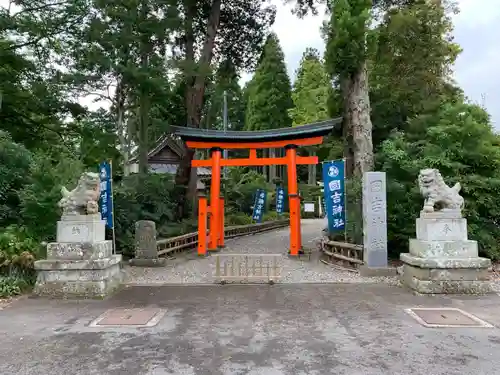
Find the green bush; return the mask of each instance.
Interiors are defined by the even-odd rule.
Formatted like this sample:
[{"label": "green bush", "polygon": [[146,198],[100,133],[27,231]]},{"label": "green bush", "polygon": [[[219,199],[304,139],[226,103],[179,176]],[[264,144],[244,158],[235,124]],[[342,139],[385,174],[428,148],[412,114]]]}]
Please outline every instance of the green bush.
[{"label": "green bush", "polygon": [[362,180],[359,178],[354,178],[347,179],[345,183],[346,195],[346,233],[339,233],[338,235],[344,242],[344,237],[347,237],[347,241],[352,243],[361,244],[363,243],[363,224],[362,201]]},{"label": "green bush", "polygon": [[279,220],[279,219],[278,215],[276,211],[269,211],[271,212],[266,212],[263,216],[263,220],[261,221],[265,222],[270,221],[274,221]]},{"label": "green bush", "polygon": [[393,257],[408,250],[408,239],[415,236],[415,220],[422,208],[423,200],[418,191],[417,177],[420,169],[427,168],[438,168],[449,186],[460,181],[462,188],[461,193],[465,200],[464,216],[468,219],[468,229],[470,238],[478,241],[481,253],[494,259],[500,259],[500,225],[500,207],[497,202],[500,192],[500,137],[494,133],[484,110],[477,106],[466,104],[446,104],[435,113],[418,116],[409,123],[410,130],[405,133],[396,133],[383,143],[381,151],[377,155],[378,170],[387,171],[388,223],[389,249]]},{"label": "green bush", "polygon": [[157,234],[159,238],[165,238],[174,236],[180,234],[184,229],[188,232],[195,230],[195,226],[188,223],[180,223],[177,219],[175,213],[176,204],[175,187],[172,176],[165,174],[150,174],[143,176],[138,174],[134,174],[123,179],[121,183],[114,186],[114,204],[115,224],[117,248],[123,254],[127,256],[133,256],[134,252],[134,247],[135,223],[140,220],[150,220],[155,222],[157,226]]},{"label": "green bush", "polygon": [[33,237],[41,241],[50,241],[55,239],[57,222],[60,218],[61,210],[57,205],[61,198],[61,187],[64,186],[69,190],[74,188],[84,168],[80,162],[69,155],[61,155],[57,160],[53,160],[48,156],[44,154],[39,154],[34,157],[30,166],[30,175],[26,178],[27,183],[19,193],[21,205],[21,216],[22,222],[29,231]]},{"label": "green bush", "polygon": [[267,204],[266,211],[268,211],[273,199],[273,193],[275,189],[274,185],[266,183],[264,176],[254,171],[245,172],[243,168],[234,168],[230,170],[229,177],[225,183],[225,199],[226,212],[231,213],[244,213],[248,215],[252,215],[252,207],[254,203],[254,195],[257,189],[264,189],[268,192],[267,199]]},{"label": "green bush", "polygon": [[32,154],[22,145],[13,142],[7,133],[0,131],[0,228],[19,222],[19,217],[18,213],[20,203],[18,193],[26,182],[29,175],[30,164],[32,160]]},{"label": "green bush", "polygon": [[9,297],[22,294],[22,293],[30,288],[30,286],[27,281],[23,278],[18,277],[14,276],[4,276],[0,275],[0,298]]},{"label": "green bush", "polygon": [[251,216],[244,213],[234,213],[226,216],[225,221],[225,226],[235,226],[252,224],[252,218]]},{"label": "green bush", "polygon": [[36,259],[40,259],[45,256],[45,252],[40,243],[35,240],[30,236],[25,228],[12,225],[4,229],[0,234],[0,297],[4,297],[19,294],[35,284],[36,277],[36,273],[33,266]]}]

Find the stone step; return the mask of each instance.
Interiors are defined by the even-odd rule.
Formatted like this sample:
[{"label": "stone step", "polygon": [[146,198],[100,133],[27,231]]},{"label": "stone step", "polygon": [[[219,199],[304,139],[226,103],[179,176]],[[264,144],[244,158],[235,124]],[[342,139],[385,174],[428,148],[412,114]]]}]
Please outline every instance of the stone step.
[{"label": "stone step", "polygon": [[53,271],[76,270],[99,270],[108,268],[117,264],[121,264],[122,256],[120,255],[114,255],[109,258],[101,259],[75,260],[66,260],[62,259],[58,260],[39,260],[34,263],[35,269],[39,271]]},{"label": "stone step", "polygon": [[403,264],[403,276],[414,277],[420,280],[452,281],[485,281],[489,279],[488,268],[465,268],[443,269],[436,269],[415,267],[407,264]]},{"label": "stone step", "polygon": [[479,257],[461,258],[425,258],[417,257],[408,253],[402,253],[400,256],[400,260],[406,264],[420,268],[435,269],[449,269],[472,268],[489,268],[491,265],[491,260],[486,258]]}]

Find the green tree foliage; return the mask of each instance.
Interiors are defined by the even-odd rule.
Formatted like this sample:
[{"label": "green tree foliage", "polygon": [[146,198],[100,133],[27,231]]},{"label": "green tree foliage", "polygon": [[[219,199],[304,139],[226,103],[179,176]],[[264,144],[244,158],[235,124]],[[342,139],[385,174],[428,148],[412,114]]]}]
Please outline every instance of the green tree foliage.
[{"label": "green tree foliage", "polygon": [[[328,107],[328,100],[331,94],[331,87],[330,80],[325,70],[324,65],[316,49],[308,48],[303,55],[299,67],[296,72],[296,77],[293,85],[292,94],[292,98],[294,106],[289,111],[292,121],[292,125],[295,126],[325,120],[329,118]],[[299,180],[305,175],[307,169],[307,180],[311,185],[315,185],[317,174],[317,166],[310,165],[305,168],[305,166],[299,166],[298,171]],[[307,152],[311,155],[315,154],[321,146],[308,147],[299,151],[301,153]],[[328,143],[322,147],[329,147]]]},{"label": "green tree foliage", "polygon": [[371,82],[372,117],[374,124],[374,144],[377,145],[386,138],[392,129],[406,130],[407,120],[419,114],[431,111],[441,104],[442,99],[451,100],[455,97],[460,97],[460,93],[449,84],[451,80],[451,68],[460,50],[459,46],[452,41],[452,22],[449,13],[445,12],[444,5],[440,2],[418,1],[410,6],[396,7],[386,13],[381,23],[374,32],[377,37],[376,49],[372,60],[370,76]]},{"label": "green tree foliage", "polygon": [[20,203],[18,193],[24,185],[25,179],[28,174],[32,156],[30,152],[21,144],[14,143],[7,133],[0,131],[0,228],[19,222],[17,212]]},{"label": "green tree foliage", "polygon": [[417,116],[408,123],[410,129],[406,132],[395,132],[390,138],[383,142],[377,161],[380,169],[386,171],[388,176],[388,227],[391,251],[396,254],[407,247],[408,238],[413,237],[415,232],[414,221],[408,219],[408,212],[416,216],[422,207],[422,199],[418,190],[416,179],[421,168],[438,168],[450,186],[459,181],[463,187],[461,193],[465,199],[465,207],[464,214],[467,218],[470,237],[478,241],[482,253],[495,259],[500,259],[500,248],[498,244],[500,212],[496,199],[500,193],[500,153],[498,136],[492,130],[487,113],[477,105],[444,103],[436,112]]},{"label": "green tree foliage", "polygon": [[275,185],[268,183],[263,175],[255,171],[246,171],[245,168],[234,168],[230,170],[229,178],[226,186],[226,213],[230,215],[240,214],[251,215],[254,202],[255,193],[257,189],[264,189],[268,192],[267,201],[267,212],[270,205],[274,200]]},{"label": "green tree foliage", "polygon": [[230,130],[242,130],[244,125],[244,119],[245,113],[243,105],[243,92],[238,82],[239,78],[234,66],[230,61],[226,60],[219,67],[215,75],[215,82],[209,88],[210,93],[206,104],[207,110],[205,121],[207,128],[223,130],[223,118],[224,90],[227,94],[228,124]]},{"label": "green tree foliage", "polygon": [[[70,189],[74,188],[78,179],[83,171],[83,167],[82,163],[69,154],[61,155],[56,159],[50,159],[46,154],[41,153],[34,155],[30,168],[29,174],[25,175],[25,186],[18,192],[20,199],[20,210],[21,224],[27,227],[31,236],[40,241],[47,241],[55,239],[57,221],[60,219],[61,212],[58,203],[61,198],[61,187],[64,186]],[[96,171],[97,167],[93,170]]]},{"label": "green tree foliage", "polygon": [[292,122],[288,112],[293,105],[291,94],[291,86],[284,60],[284,55],[276,35],[272,32],[267,40],[255,73],[248,87],[248,99],[246,113],[245,128],[248,130],[260,130],[287,127],[291,126]]},{"label": "green tree foliage", "polygon": [[81,114],[81,107],[60,97],[60,87],[50,82],[52,76],[44,74],[42,67],[34,59],[29,59],[17,52],[16,45],[12,42],[1,38],[0,33],[0,129],[8,131],[15,142],[21,142],[30,150],[37,148],[50,149],[49,145],[56,146],[62,144],[68,131],[61,121],[61,117]]},{"label": "green tree foliage", "polygon": [[308,48],[304,53],[297,71],[292,91],[292,98],[294,107],[289,110],[293,126],[300,125],[325,120],[329,118],[328,107],[328,99],[330,95],[331,87],[330,81],[320,57],[319,52],[315,49]]},{"label": "green tree foliage", "polygon": [[195,222],[190,222],[181,223],[175,213],[177,200],[175,194],[175,186],[172,176],[156,174],[146,175],[147,176],[135,175],[125,177],[121,184],[116,187],[114,194],[114,206],[117,246],[120,252],[127,256],[134,256],[134,234],[135,222],[139,220],[151,220],[157,223],[157,233],[160,238],[166,238],[185,233],[191,232],[195,230]]},{"label": "green tree foliage", "polygon": [[327,28],[328,39],[325,54],[326,64],[326,68],[332,77],[339,76],[342,78],[348,78],[357,72],[361,64],[365,62],[368,56],[367,45],[366,45],[368,25],[371,18],[372,0],[333,0],[330,2],[331,12],[331,18]]},{"label": "green tree foliage", "polygon": [[118,142],[113,117],[108,111],[101,109],[72,123],[77,132],[75,149],[79,150],[77,154],[82,164],[87,168],[93,169],[104,160],[112,160],[115,174],[121,167],[120,153],[117,149]]}]

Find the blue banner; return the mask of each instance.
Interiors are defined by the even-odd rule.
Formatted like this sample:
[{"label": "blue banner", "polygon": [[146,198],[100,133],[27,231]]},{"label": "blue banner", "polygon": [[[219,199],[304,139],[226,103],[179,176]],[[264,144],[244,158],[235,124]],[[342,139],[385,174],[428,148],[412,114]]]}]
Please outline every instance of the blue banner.
[{"label": "blue banner", "polygon": [[276,211],[278,214],[282,214],[284,212],[285,196],[285,191],[283,187],[277,187],[276,192]]},{"label": "blue banner", "polygon": [[265,209],[266,205],[266,201],[267,193],[264,189],[259,189],[256,191],[253,210],[252,219],[258,223],[261,223]]},{"label": "blue banner", "polygon": [[106,227],[113,229],[113,204],[112,200],[111,173],[111,166],[108,162],[104,162],[99,165],[100,185],[100,198],[99,203],[101,215],[102,220],[106,220]]},{"label": "blue banner", "polygon": [[337,231],[345,230],[345,223],[346,219],[345,210],[345,162],[342,160],[337,160],[323,163],[324,198],[325,199],[326,213],[328,220],[329,233]]}]

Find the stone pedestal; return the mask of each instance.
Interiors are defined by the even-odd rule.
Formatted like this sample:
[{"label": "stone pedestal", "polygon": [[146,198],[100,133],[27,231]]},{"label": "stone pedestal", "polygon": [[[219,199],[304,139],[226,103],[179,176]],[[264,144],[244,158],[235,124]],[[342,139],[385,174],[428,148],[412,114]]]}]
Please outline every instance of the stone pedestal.
[{"label": "stone pedestal", "polygon": [[404,263],[402,270],[402,283],[417,292],[424,294],[480,294],[490,292],[491,288],[488,278],[488,269],[491,265],[491,260],[478,256],[478,246],[476,241],[468,240],[466,219],[462,217],[460,211],[447,210],[442,212],[426,213],[422,212],[416,222],[417,239],[410,239],[409,252],[401,254],[400,258]]},{"label": "stone pedestal", "polygon": [[35,268],[38,272],[34,293],[38,295],[60,298],[104,298],[119,287],[123,278],[121,267],[121,255],[113,255],[112,246],[112,241],[106,241],[104,236],[105,232],[105,222],[101,220],[100,215],[71,215],[62,217],[57,226],[57,242],[47,244],[47,260],[40,260],[35,262]]}]

